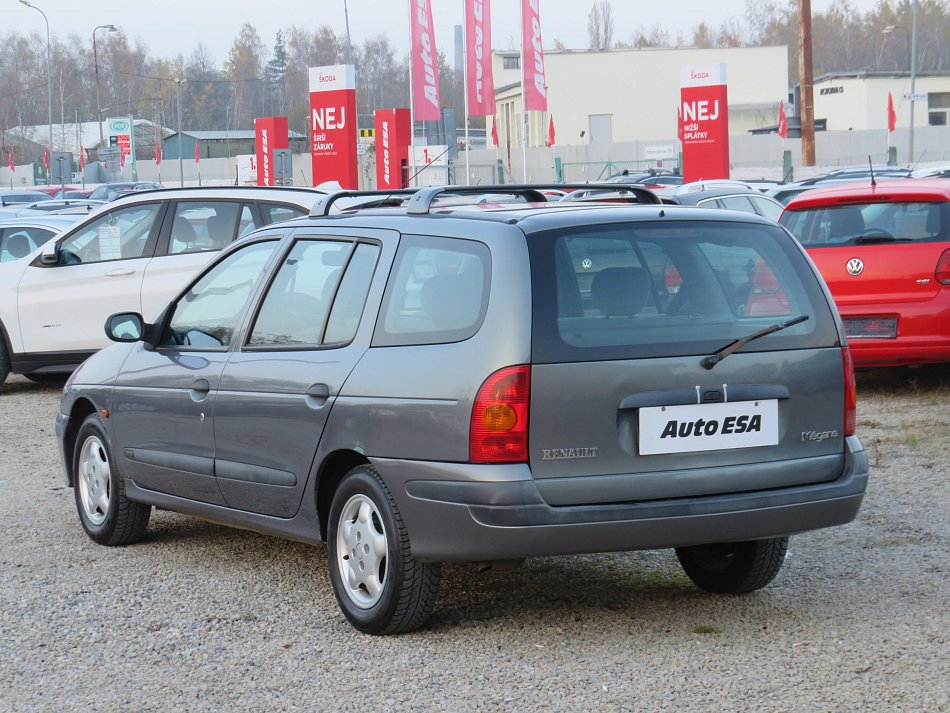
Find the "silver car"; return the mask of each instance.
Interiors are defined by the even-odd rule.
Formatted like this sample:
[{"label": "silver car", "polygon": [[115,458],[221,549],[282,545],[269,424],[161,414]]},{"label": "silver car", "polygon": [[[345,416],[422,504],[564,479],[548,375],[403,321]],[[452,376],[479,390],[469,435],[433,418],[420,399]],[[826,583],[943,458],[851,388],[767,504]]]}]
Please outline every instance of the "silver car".
[{"label": "silver car", "polygon": [[362,632],[382,635],[420,628],[436,604],[442,562],[506,564],[532,556],[674,547],[687,574],[703,590],[739,594],[762,588],[780,572],[790,534],[850,522],[859,511],[868,478],[868,459],[855,430],[855,385],[848,346],[832,299],[800,246],[783,228],[755,214],[662,205],[504,203],[440,206],[441,188],[416,191],[405,206],[330,213],[340,194],[320,199],[307,218],[258,230],[225,249],[151,324],[134,312],[112,315],[105,330],[118,343],[92,356],[69,378],[56,430],[83,529],[97,543],[123,546],[145,538],[152,506],[314,544],[325,542],[331,583],[345,617]]}]

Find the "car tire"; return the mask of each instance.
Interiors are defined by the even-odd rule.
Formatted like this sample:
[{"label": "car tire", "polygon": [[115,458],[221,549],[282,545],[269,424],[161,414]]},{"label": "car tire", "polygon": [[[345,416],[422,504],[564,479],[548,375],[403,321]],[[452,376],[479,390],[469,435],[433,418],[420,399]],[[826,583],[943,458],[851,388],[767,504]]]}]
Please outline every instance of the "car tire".
[{"label": "car tire", "polygon": [[92,414],[85,419],[79,430],[74,451],[73,464],[75,501],[82,526],[89,537],[97,543],[108,546],[118,546],[131,544],[141,539],[146,531],[151,512],[151,506],[129,501],[124,495],[124,484],[101,421],[97,414]]},{"label": "car tire", "polygon": [[757,590],[767,585],[778,573],[786,556],[788,537],[743,542],[723,543],[676,548],[676,554],[685,572],[698,587],[707,591],[718,593],[741,594]]},{"label": "car tire", "polygon": [[11,366],[8,352],[2,335],[0,335],[0,386],[4,383],[10,371]]},{"label": "car tire", "polygon": [[441,565],[417,561],[412,554],[409,538],[401,516],[389,490],[374,468],[364,465],[355,468],[346,475],[335,493],[331,504],[327,545],[330,578],[337,601],[344,615],[355,628],[367,634],[392,634],[406,632],[420,628],[432,612],[437,598],[441,574]]}]

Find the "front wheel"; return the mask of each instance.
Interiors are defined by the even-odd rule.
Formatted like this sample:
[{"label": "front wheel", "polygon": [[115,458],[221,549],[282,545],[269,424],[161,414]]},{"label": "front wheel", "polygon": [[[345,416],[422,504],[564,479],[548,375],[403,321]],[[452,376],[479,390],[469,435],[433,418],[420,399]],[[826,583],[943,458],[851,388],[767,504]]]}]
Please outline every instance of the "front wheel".
[{"label": "front wheel", "polygon": [[0,335],[0,386],[4,383],[9,373],[11,367],[10,360],[2,335]]},{"label": "front wheel", "polygon": [[114,546],[131,544],[141,539],[147,527],[151,511],[151,506],[130,501],[125,497],[123,484],[102,424],[98,416],[94,414],[87,417],[80,427],[74,453],[74,495],[81,523],[88,536],[99,544]]},{"label": "front wheel", "polygon": [[419,562],[412,555],[409,538],[400,514],[388,488],[371,466],[359,466],[348,473],[339,486],[331,504],[328,537],[329,574],[337,601],[345,616],[356,629],[368,634],[390,634],[411,631],[423,625],[434,607],[438,593],[441,571],[439,564]]},{"label": "front wheel", "polygon": [[755,591],[767,585],[778,573],[785,558],[788,544],[788,537],[753,541],[704,545],[676,548],[676,554],[685,572],[698,587],[707,591],[718,593],[740,594]]}]

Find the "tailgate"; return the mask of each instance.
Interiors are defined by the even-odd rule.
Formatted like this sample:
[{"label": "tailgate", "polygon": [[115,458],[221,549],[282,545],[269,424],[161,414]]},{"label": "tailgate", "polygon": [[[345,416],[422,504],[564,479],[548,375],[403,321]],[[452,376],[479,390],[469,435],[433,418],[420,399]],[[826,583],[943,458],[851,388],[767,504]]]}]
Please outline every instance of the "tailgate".
[{"label": "tailgate", "polygon": [[700,367],[700,358],[692,358],[687,368],[681,358],[536,365],[532,370],[530,445],[530,466],[543,498],[555,505],[675,498],[774,488],[830,480],[839,476],[843,461],[843,393],[841,352],[838,348],[801,350],[782,355],[780,374],[774,352],[736,353],[710,371]]}]

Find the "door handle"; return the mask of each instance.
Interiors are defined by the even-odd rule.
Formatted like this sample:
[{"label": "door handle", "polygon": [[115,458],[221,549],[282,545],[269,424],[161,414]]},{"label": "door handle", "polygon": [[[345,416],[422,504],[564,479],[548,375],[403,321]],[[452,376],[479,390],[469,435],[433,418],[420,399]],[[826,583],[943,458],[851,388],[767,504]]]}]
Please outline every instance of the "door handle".
[{"label": "door handle", "polygon": [[204,379],[198,379],[193,382],[192,387],[191,386],[192,391],[197,392],[203,394],[207,394],[210,389],[210,384],[208,380]]},{"label": "door handle", "polygon": [[135,273],[134,269],[123,268],[119,268],[105,273],[104,277],[111,277],[126,276],[131,275]]},{"label": "door handle", "polygon": [[328,401],[330,393],[328,385],[323,383],[318,383],[310,386],[306,392],[306,403],[312,408],[320,408]]}]

